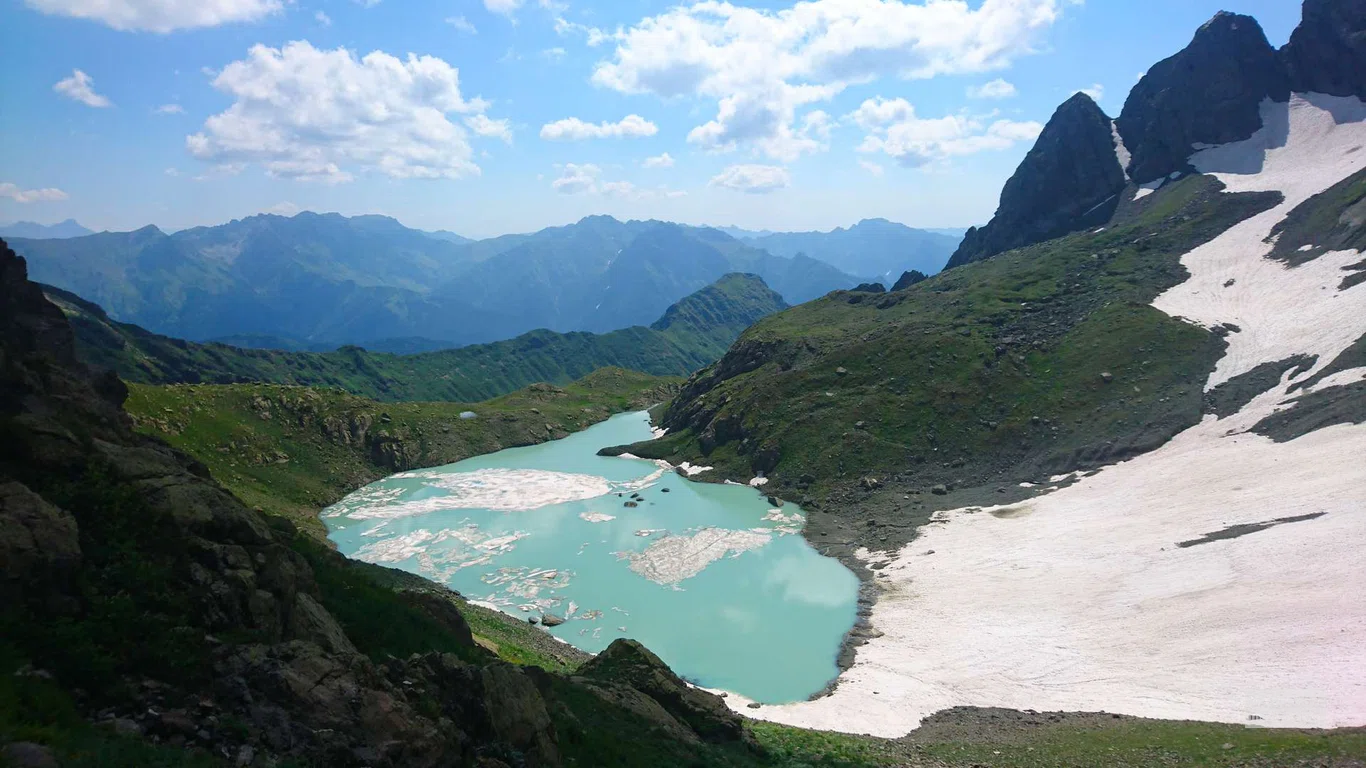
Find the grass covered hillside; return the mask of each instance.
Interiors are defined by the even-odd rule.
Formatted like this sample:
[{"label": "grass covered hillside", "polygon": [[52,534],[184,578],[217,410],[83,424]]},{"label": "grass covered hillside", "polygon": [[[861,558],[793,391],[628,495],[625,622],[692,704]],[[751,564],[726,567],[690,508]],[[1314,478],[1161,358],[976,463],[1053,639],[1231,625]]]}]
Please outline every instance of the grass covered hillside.
[{"label": "grass covered hillside", "polygon": [[906,539],[934,505],[978,503],[983,493],[1018,493],[1017,483],[1119,460],[1155,447],[1201,418],[1202,383],[1224,348],[1220,336],[1169,317],[1148,304],[1160,291],[1183,280],[1180,255],[1278,200],[1275,194],[1222,194],[1212,178],[1191,176],[1121,210],[1107,228],[1020,249],[948,272],[889,295],[841,292],[768,318],[749,330],[719,362],[692,377],[664,416],[669,438],[630,450],[718,467],[706,477],[743,479],[767,472],[772,488],[816,502],[843,501],[842,514],[854,514],[847,503],[886,483],[925,493],[886,518],[888,527],[860,526],[858,538],[877,544]]},{"label": "grass covered hillside", "polygon": [[781,297],[753,275],[732,274],[674,304],[654,326],[628,328],[604,334],[534,331],[510,340],[413,355],[376,354],[354,346],[327,353],[273,351],[189,342],[154,334],[136,326],[111,320],[99,307],[61,289],[44,288],[49,298],[64,310],[77,334],[78,354],[85,363],[115,371],[126,381],[145,384],[226,383],[260,382],[338,388],[357,395],[383,401],[475,401],[499,396],[536,382],[567,383],[603,367],[613,366],[660,375],[685,375],[717,359],[740,333],[755,321],[786,306]]},{"label": "grass covered hillside", "polygon": [[125,406],[139,431],[161,438],[205,463],[213,477],[249,505],[286,517],[320,538],[325,534],[316,512],[357,488],[396,471],[444,464],[509,447],[534,444],[565,436],[625,410],[645,408],[671,397],[681,380],[610,368],[600,370],[564,387],[539,384],[478,404],[435,402],[382,403],[338,391],[296,386],[262,384],[153,386],[133,384]]}]

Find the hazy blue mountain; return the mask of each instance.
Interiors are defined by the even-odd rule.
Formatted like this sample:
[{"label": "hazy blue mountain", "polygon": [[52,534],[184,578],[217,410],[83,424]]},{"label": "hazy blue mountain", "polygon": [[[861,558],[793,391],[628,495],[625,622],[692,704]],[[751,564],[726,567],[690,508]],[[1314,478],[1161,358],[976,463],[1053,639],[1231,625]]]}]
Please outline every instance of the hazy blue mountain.
[{"label": "hazy blue mountain", "polygon": [[448,230],[424,231],[424,233],[430,237],[452,243],[459,244],[464,244],[476,242],[474,239],[463,236]]},{"label": "hazy blue mountain", "polygon": [[390,217],[305,213],[290,217],[263,215],[168,234],[152,226],[131,232],[96,234],[62,240],[14,239],[11,247],[28,258],[34,278],[92,299],[117,320],[136,324],[157,333],[198,341],[225,339],[244,346],[288,350],[332,349],[347,343],[410,352],[507,339],[537,329],[604,332],[651,322],[674,302],[732,272],[759,274],[790,303],[798,303],[859,282],[822,261],[778,257],[720,232],[654,221],[620,221],[608,216],[590,216],[573,224],[475,242],[457,242],[404,226]]},{"label": "hazy blue mountain", "polygon": [[20,221],[0,226],[0,237],[7,238],[58,239],[76,237],[93,234],[93,231],[81,225],[73,219],[68,219],[55,224],[46,225],[25,221]]},{"label": "hazy blue mountain", "polygon": [[916,270],[932,275],[942,269],[961,238],[912,228],[883,219],[866,219],[849,228],[840,228],[827,232],[802,232],[778,233],[760,237],[744,238],[747,243],[769,251],[775,255],[791,257],[803,254],[831,265],[848,274],[877,279],[889,284],[905,271]]}]

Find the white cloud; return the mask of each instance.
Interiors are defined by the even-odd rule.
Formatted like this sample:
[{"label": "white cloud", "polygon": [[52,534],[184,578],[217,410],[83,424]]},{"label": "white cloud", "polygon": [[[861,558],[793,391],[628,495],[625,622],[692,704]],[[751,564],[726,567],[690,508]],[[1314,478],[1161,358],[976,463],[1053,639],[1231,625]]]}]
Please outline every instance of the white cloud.
[{"label": "white cloud", "polygon": [[320,50],[305,41],[294,41],[279,49],[257,44],[244,59],[227,64],[213,81],[214,87],[236,100],[226,111],[206,119],[202,131],[187,137],[187,149],[198,159],[221,163],[259,163],[273,176],[333,182],[350,181],[349,166],[398,178],[456,178],[478,174],[466,129],[449,118],[452,113],[474,118],[472,129],[481,135],[502,135],[496,121],[478,121],[489,105],[481,99],[465,99],[459,90],[458,71],[440,58],[409,54],[406,61],[378,50],[359,58],[346,49]]},{"label": "white cloud", "polygon": [[8,198],[19,203],[48,202],[64,200],[68,198],[68,194],[58,188],[46,188],[25,190],[13,183],[5,182],[0,184],[0,197]]},{"label": "white cloud", "polygon": [[168,167],[164,169],[164,174],[169,177],[179,177],[181,173],[178,168],[172,167]]},{"label": "white cloud", "polygon": [[751,164],[731,165],[709,181],[709,185],[755,194],[764,194],[790,185],[790,177],[787,169],[777,166]]},{"label": "white cloud", "polygon": [[1071,0],[984,0],[975,9],[960,0],[936,0],[917,4],[898,0],[809,0],[775,12],[707,0],[662,12],[612,36],[618,43],[611,59],[599,63],[593,74],[594,83],[624,93],[648,93],[664,98],[694,96],[716,101],[716,119],[694,128],[689,141],[718,151],[748,146],[769,157],[785,160],[821,147],[819,136],[803,135],[797,118],[800,107],[833,98],[849,85],[889,77],[921,79],[948,74],[973,74],[1001,69],[1019,57],[1035,51],[1042,36]]},{"label": "white cloud", "polygon": [[302,211],[301,207],[292,202],[286,201],[282,201],[264,210],[264,213],[286,216],[293,216]]},{"label": "white cloud", "polygon": [[1105,90],[1103,84],[1095,83],[1089,87],[1077,89],[1074,93],[1083,93],[1087,95],[1097,102],[1103,98]]},{"label": "white cloud", "polygon": [[605,122],[594,124],[572,117],[543,125],[540,131],[540,138],[547,140],[568,140],[572,141],[589,139],[612,138],[646,137],[655,135],[658,130],[656,125],[638,115],[630,114],[614,124]]},{"label": "white cloud", "polygon": [[[628,181],[606,181],[602,179],[602,170],[598,165],[568,163],[555,166],[560,169],[560,175],[551,182],[552,189],[562,194],[571,195],[596,194],[609,197],[641,200],[645,199],[674,198],[686,195],[684,191],[671,189],[662,185],[656,188],[641,188]],[[544,177],[538,175],[538,180]]]},{"label": "white cloud", "polygon": [[184,109],[179,104],[169,103],[157,107],[152,111],[156,114],[164,115],[179,114],[184,114]]},{"label": "white cloud", "polygon": [[985,151],[1006,149],[1021,141],[1034,140],[1042,130],[1042,124],[999,119],[988,123],[989,118],[963,113],[936,118],[919,118],[913,106],[902,98],[885,99],[878,97],[866,101],[846,117],[868,132],[857,151],[869,153],[882,152],[903,166],[918,167],[934,162]]},{"label": "white cloud", "polygon": [[460,16],[453,16],[445,18],[445,22],[453,27],[457,30],[469,34],[477,34],[477,28],[462,15]]},{"label": "white cloud", "polygon": [[52,89],[57,92],[91,107],[98,108],[104,108],[112,106],[110,100],[94,91],[92,78],[81,70],[75,68],[71,76],[56,83]]},{"label": "white cloud", "polygon": [[858,163],[864,169],[875,176],[883,176],[885,171],[884,167],[879,164],[865,160],[859,160]]},{"label": "white cloud", "polygon": [[542,56],[553,61],[557,61],[566,55],[566,50],[561,47],[553,47],[541,51]]},{"label": "white cloud", "polygon": [[24,0],[30,7],[44,13],[99,21],[115,29],[128,31],[133,30],[166,33],[179,29],[211,27],[229,23],[254,21],[280,11],[284,4],[279,0]]},{"label": "white cloud", "polygon": [[554,22],[554,31],[561,36],[568,36],[574,34],[581,34],[585,36],[586,42],[590,47],[595,47],[611,39],[614,36],[596,27],[589,26],[575,22],[571,22],[562,17],[555,17]]},{"label": "white cloud", "polygon": [[324,26],[331,26],[332,22],[331,18],[322,10],[315,11],[314,17],[317,22]]},{"label": "white cloud", "polygon": [[675,162],[668,152],[665,152],[657,156],[648,157],[642,162],[642,166],[649,169],[662,168],[668,168],[673,166]]},{"label": "white cloud", "polygon": [[484,7],[490,12],[511,17],[523,4],[524,0],[483,0]]},{"label": "white cloud", "polygon": [[483,137],[498,138],[510,144],[512,137],[510,123],[508,119],[492,119],[483,114],[475,114],[464,119],[465,125],[476,134]]},{"label": "white cloud", "polygon": [[562,166],[560,176],[551,183],[552,188],[559,193],[571,195],[587,193],[597,191],[597,184],[601,171],[598,166],[591,164],[579,164],[569,163]]},{"label": "white cloud", "polygon": [[967,94],[970,98],[979,99],[1004,99],[1013,97],[1018,94],[1015,86],[1004,79],[998,78],[978,86],[972,86],[967,89]]},{"label": "white cloud", "polygon": [[618,181],[614,182],[605,182],[600,185],[600,190],[603,194],[614,197],[634,197],[639,195],[635,185],[628,181]]}]

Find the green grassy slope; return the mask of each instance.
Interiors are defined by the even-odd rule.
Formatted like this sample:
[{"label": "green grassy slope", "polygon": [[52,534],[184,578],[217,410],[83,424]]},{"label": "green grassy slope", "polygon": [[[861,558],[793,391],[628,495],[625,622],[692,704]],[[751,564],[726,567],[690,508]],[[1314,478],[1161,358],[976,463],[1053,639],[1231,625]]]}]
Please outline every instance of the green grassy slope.
[{"label": "green grassy slope", "polygon": [[[1220,337],[1165,315],[1148,305],[1160,291],[1185,279],[1179,256],[1246,217],[1275,203],[1277,195],[1223,195],[1212,178],[1190,177],[1124,210],[1105,231],[1083,233],[1000,255],[887,295],[841,293],[771,316],[746,332],[721,361],[694,376],[663,417],[671,437],[632,451],[717,466],[708,479],[745,478],[758,471],[770,473],[770,488],[849,506],[874,479],[910,490],[994,489],[1117,460],[1155,447],[1201,417],[1201,383],[1223,350]],[[895,521],[904,526],[929,515],[926,509],[902,511]]]},{"label": "green grassy slope", "polygon": [[[566,435],[630,408],[644,408],[668,398],[680,381],[617,369],[602,369],[562,388],[543,383],[478,404],[416,402],[382,403],[334,390],[267,384],[152,386],[133,384],[125,407],[141,432],[158,436],[206,464],[213,476],[247,504],[287,518],[314,534],[324,535],[316,511],[364,484],[402,469],[439,465],[508,447],[533,444]],[[464,411],[474,411],[476,419],[459,418]]]},{"label": "green grassy slope", "polygon": [[535,382],[567,383],[602,367],[614,366],[660,375],[685,375],[717,359],[740,333],[755,321],[786,306],[780,297],[752,275],[732,274],[675,304],[652,328],[634,327],[605,334],[534,332],[506,341],[414,355],[375,354],[353,346],[326,353],[284,352],[188,342],[162,336],[109,319],[100,308],[59,289],[45,289],[50,299],[64,310],[77,333],[78,350],[84,363],[114,370],[128,382],[152,384],[265,382],[281,384],[333,387],[376,400],[476,401],[502,395]]}]

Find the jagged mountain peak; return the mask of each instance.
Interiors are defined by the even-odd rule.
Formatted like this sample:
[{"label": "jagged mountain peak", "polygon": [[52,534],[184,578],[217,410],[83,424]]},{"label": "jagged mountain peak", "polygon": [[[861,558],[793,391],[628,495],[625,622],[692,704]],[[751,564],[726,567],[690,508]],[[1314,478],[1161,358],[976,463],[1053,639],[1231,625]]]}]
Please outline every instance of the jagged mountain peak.
[{"label": "jagged mountain peak", "polygon": [[1337,96],[1355,96],[1366,99],[1366,0],[1304,0],[1302,21],[1280,53],[1295,91],[1316,92]]},{"label": "jagged mountain peak", "polygon": [[1060,105],[1013,176],[1005,183],[995,217],[984,227],[970,229],[948,264],[949,268],[977,261],[1016,247],[1066,234],[1090,223],[1093,219],[1104,220],[1114,209],[1106,203],[1115,199],[1126,182],[1116,151],[1111,121],[1090,96],[1079,92]]},{"label": "jagged mountain peak", "polygon": [[1115,124],[1132,158],[1127,171],[1136,183],[1143,184],[1189,168],[1187,160],[1195,145],[1224,143],[1245,139],[1261,127],[1260,103],[1267,98],[1285,102],[1289,95],[1289,80],[1274,48],[1270,45],[1259,23],[1251,17],[1222,11],[1199,28],[1186,48],[1151,67],[1131,92]]}]

